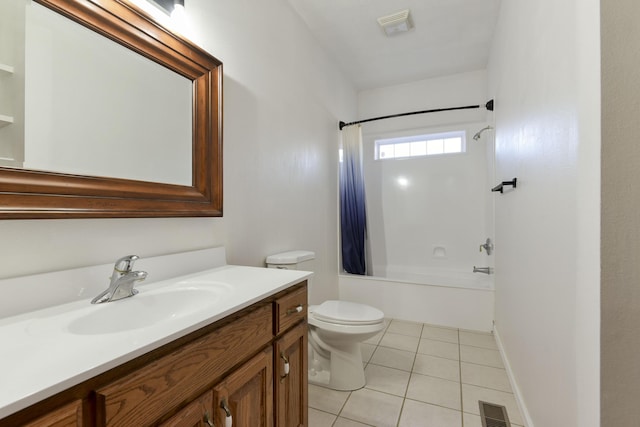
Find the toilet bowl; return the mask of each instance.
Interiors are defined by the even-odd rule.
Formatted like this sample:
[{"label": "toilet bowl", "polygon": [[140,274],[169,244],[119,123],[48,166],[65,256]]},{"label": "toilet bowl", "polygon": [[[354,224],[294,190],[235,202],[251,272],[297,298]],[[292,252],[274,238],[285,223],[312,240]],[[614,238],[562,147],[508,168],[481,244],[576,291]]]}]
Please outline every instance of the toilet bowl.
[{"label": "toilet bowl", "polygon": [[309,307],[308,313],[309,335],[309,382],[337,390],[354,390],[364,387],[366,383],[360,345],[364,341],[372,337],[384,329],[384,314],[379,310],[366,305],[345,301],[330,300],[316,306]]},{"label": "toilet bowl", "polygon": [[[382,311],[366,305],[347,301],[330,300],[308,308],[308,338],[309,348],[308,357],[309,383],[320,385],[337,390],[355,390],[365,386],[364,368],[361,355],[360,344],[384,329],[384,315]],[[265,263],[271,268],[314,271],[312,263],[315,258],[314,252],[297,250],[268,256]]]}]

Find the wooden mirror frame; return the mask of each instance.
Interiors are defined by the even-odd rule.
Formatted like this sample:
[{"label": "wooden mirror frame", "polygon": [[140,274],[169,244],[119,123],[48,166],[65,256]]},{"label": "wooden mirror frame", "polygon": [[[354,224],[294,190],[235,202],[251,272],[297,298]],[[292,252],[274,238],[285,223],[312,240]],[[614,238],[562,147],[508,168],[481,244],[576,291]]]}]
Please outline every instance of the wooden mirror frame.
[{"label": "wooden mirror frame", "polygon": [[69,218],[181,217],[222,216],[222,63],[194,44],[172,33],[155,22],[141,10],[124,0],[34,0],[39,3],[182,75],[193,82],[193,123],[192,186],[185,186],[112,178],[86,176],[0,167],[0,219]]}]

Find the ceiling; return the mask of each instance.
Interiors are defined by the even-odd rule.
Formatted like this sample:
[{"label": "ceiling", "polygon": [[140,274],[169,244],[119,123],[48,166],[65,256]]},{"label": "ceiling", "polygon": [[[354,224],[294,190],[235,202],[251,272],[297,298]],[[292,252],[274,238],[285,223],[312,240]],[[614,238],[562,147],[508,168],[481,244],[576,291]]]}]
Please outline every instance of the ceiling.
[{"label": "ceiling", "polygon": [[[486,68],[493,34],[499,11],[500,0],[288,0],[315,36],[359,90],[381,87]],[[408,32],[387,37],[377,23],[377,18],[395,13],[404,9],[410,9],[414,28]]]}]

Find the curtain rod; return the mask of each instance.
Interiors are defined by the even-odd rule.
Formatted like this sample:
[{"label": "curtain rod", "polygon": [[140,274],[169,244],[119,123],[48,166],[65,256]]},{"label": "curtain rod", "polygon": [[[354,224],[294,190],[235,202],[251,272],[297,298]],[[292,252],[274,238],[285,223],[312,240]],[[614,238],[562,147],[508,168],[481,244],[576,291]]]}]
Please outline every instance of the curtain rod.
[{"label": "curtain rod", "polygon": [[[480,105],[475,105],[471,106],[455,107],[447,108],[435,109],[412,112],[403,113],[378,117],[356,121],[348,123],[341,121],[339,123],[339,129],[342,131],[343,127],[358,124],[385,119],[419,114],[439,112],[448,111],[458,110],[473,109],[477,109],[483,107]],[[494,100],[490,100],[484,106],[487,110],[492,111],[494,110]]]}]

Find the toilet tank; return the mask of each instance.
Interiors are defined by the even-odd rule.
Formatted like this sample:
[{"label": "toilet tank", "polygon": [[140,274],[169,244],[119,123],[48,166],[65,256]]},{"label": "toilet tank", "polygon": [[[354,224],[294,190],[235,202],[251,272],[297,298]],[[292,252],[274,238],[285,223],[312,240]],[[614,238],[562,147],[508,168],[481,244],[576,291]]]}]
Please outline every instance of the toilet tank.
[{"label": "toilet tank", "polygon": [[268,268],[288,269],[295,270],[313,271],[313,261],[315,258],[315,253],[311,251],[299,250],[290,251],[271,255],[266,258],[266,264]]}]

